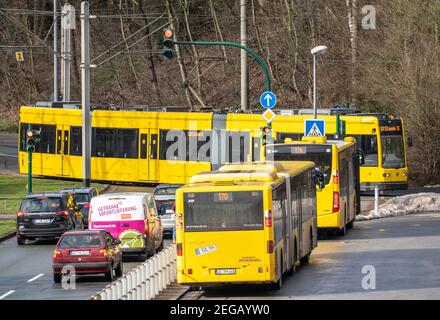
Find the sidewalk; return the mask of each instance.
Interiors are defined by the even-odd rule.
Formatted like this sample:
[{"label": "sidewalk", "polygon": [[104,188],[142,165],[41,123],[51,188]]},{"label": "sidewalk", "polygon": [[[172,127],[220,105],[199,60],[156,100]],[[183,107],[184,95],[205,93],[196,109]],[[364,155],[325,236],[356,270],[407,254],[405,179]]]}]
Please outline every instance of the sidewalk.
[{"label": "sidewalk", "polygon": [[0,220],[12,220],[16,219],[16,215],[14,214],[4,214],[0,213]]}]

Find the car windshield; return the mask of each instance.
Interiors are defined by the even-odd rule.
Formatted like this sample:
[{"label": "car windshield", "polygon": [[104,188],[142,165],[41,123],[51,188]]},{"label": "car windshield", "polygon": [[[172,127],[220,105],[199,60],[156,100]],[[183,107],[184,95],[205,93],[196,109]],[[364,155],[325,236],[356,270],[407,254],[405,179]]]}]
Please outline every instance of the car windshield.
[{"label": "car windshield", "polygon": [[383,168],[401,168],[405,167],[405,163],[403,141],[403,137],[400,135],[396,136],[381,136],[382,150],[382,164]]},{"label": "car windshield", "polygon": [[79,204],[84,203],[90,202],[89,194],[87,193],[78,193],[74,194],[74,196],[75,202]]},{"label": "car windshield", "polygon": [[74,234],[70,235],[65,235],[60,242],[58,246],[60,248],[78,248],[95,247],[99,247],[103,245],[102,241],[99,235],[97,234]]},{"label": "car windshield", "polygon": [[36,198],[30,198],[23,200],[20,211],[29,213],[36,212],[54,212],[62,210],[62,199],[54,197],[40,197]]},{"label": "car windshield", "polygon": [[154,190],[154,195],[175,195],[176,191],[179,188],[177,187],[161,187]]},{"label": "car windshield", "polygon": [[168,201],[156,201],[156,204],[159,215],[163,215],[167,214],[167,210],[170,211],[170,210],[174,212],[173,207],[174,209],[174,203],[176,203],[172,200]]}]

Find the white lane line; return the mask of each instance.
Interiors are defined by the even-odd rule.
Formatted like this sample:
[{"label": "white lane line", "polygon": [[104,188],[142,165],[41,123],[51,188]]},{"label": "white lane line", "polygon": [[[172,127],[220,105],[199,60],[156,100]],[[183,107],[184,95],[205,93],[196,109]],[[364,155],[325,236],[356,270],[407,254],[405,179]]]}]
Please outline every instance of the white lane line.
[{"label": "white lane line", "polygon": [[45,275],[42,273],[32,278],[27,281],[28,283],[32,282],[41,277]]},{"label": "white lane line", "polygon": [[16,290],[11,290],[5,294],[1,296],[0,295],[0,300],[1,300],[14,293],[15,291]]}]

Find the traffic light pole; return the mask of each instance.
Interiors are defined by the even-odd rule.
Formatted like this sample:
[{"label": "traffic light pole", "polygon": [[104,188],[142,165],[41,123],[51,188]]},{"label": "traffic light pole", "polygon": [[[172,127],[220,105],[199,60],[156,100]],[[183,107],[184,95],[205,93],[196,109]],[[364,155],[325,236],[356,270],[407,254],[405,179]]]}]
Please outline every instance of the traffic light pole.
[{"label": "traffic light pole", "polygon": [[264,72],[265,78],[266,91],[271,91],[271,85],[269,73],[266,64],[261,56],[259,55],[254,51],[246,46],[237,43],[229,42],[212,42],[190,41],[175,41],[174,44],[183,45],[200,45],[223,46],[227,46],[239,48],[242,50],[244,50],[252,56],[259,64]]},{"label": "traffic light pole", "polygon": [[[29,151],[28,149],[28,192],[29,194],[32,193],[32,151]],[[28,124],[28,131],[31,130],[32,130],[32,128],[30,124]]]}]

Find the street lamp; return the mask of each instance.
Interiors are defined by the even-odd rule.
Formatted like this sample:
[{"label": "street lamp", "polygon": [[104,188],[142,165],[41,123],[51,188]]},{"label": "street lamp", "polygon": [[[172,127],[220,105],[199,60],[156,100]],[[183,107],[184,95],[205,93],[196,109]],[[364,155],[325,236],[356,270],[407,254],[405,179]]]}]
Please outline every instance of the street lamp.
[{"label": "street lamp", "polygon": [[328,48],[328,47],[324,45],[320,45],[311,49],[311,53],[313,57],[313,109],[314,119],[318,118],[317,117],[317,106],[316,87],[316,56],[319,54],[327,52]]}]

